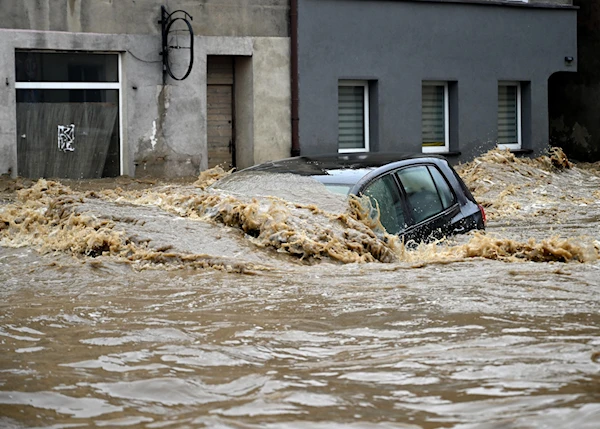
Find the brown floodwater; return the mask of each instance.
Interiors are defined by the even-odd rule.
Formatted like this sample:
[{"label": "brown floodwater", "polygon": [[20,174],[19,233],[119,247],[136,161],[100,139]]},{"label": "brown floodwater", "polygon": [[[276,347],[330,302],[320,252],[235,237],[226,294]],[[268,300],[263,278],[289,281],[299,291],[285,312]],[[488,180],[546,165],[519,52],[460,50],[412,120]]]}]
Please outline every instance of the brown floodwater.
[{"label": "brown floodwater", "polygon": [[227,173],[211,171],[196,181],[163,182],[126,179],[78,182],[0,180],[0,428],[126,427],[131,428],[468,428],[597,428],[600,415],[600,169],[597,165],[569,165],[548,157],[527,162],[497,150],[456,168],[488,211],[488,230],[408,249],[397,240],[371,232],[358,212],[336,197],[314,196],[314,182],[279,176],[276,187],[268,176],[246,177],[206,186]]}]

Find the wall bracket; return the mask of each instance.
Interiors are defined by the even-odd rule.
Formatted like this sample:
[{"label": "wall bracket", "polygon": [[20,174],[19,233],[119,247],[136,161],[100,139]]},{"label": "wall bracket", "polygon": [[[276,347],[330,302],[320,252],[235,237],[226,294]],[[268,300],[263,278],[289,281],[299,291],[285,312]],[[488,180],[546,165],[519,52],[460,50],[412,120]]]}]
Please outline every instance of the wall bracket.
[{"label": "wall bracket", "polygon": [[[161,19],[157,22],[161,25],[162,45],[160,55],[162,56],[163,74],[163,85],[166,84],[167,74],[173,79],[179,81],[186,79],[189,75],[192,69],[194,56],[194,33],[190,22],[194,18],[183,10],[179,10],[169,13],[165,6],[161,6]],[[179,55],[175,55],[176,50],[189,50],[189,59],[187,63],[187,68],[176,61],[181,59]]]}]

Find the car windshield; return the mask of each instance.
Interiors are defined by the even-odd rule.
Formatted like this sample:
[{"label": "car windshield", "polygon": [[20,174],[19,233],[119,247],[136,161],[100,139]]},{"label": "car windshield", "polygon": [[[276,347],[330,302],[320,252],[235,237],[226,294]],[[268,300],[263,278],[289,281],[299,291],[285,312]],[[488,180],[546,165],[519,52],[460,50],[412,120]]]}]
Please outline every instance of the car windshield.
[{"label": "car windshield", "polygon": [[349,192],[352,186],[347,184],[343,184],[325,183],[325,186],[328,191],[333,193],[336,194],[346,196]]},{"label": "car windshield", "polygon": [[274,197],[295,203],[304,204],[315,204],[327,211],[341,213],[347,211],[347,193],[351,186],[347,184],[338,184],[344,188],[336,191],[325,191],[330,184],[325,184],[310,176],[305,176],[289,173],[273,173],[265,171],[246,170],[233,174],[214,183],[211,188],[227,192],[242,198],[267,198]]}]

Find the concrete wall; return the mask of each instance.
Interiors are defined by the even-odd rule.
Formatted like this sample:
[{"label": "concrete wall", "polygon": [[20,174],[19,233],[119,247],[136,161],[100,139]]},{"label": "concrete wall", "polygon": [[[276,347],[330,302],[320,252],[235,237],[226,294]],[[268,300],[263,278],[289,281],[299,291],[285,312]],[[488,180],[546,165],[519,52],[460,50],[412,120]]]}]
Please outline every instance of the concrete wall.
[{"label": "concrete wall", "polygon": [[[288,0],[213,0],[161,1],[149,0],[133,2],[116,1],[44,0],[2,0],[2,13],[0,17],[0,97],[3,101],[0,105],[0,173],[17,174],[15,96],[15,49],[74,50],[83,51],[120,52],[122,61],[122,146],[123,174],[139,176],[179,176],[194,175],[207,168],[206,113],[206,67],[208,55],[228,55],[236,57],[237,74],[235,83],[237,163],[240,168],[260,161],[289,155],[291,146],[290,119],[290,68],[288,26],[289,9]],[[195,40],[194,67],[185,81],[168,80],[163,86],[160,50],[160,7],[164,3],[170,10],[183,9],[192,15]]]},{"label": "concrete wall", "polygon": [[0,14],[0,28],[27,29],[47,31],[55,31],[134,34],[161,34],[157,24],[161,5],[166,5],[171,12],[182,8],[193,16],[193,27],[195,34],[209,36],[224,36],[239,37],[243,36],[286,37],[288,32],[289,0],[140,0],[136,1],[114,0],[2,0],[2,14]]},{"label": "concrete wall", "polygon": [[254,50],[252,61],[244,57],[237,57],[235,65],[236,86],[235,84],[236,148],[236,164],[238,169],[248,167],[265,161],[289,157],[291,149],[291,139],[290,60],[290,46],[288,38],[255,38],[254,43]]},{"label": "concrete wall", "polygon": [[271,156],[275,158],[289,155],[291,144],[290,127],[289,38],[212,37],[196,36],[194,66],[189,77],[181,82],[171,81],[166,85],[162,86],[162,67],[157,49],[160,45],[159,36],[102,34],[0,30],[0,76],[5,78],[0,88],[0,99],[7,101],[0,104],[0,174],[8,173],[17,174],[15,96],[15,49],[40,49],[121,52],[123,75],[122,89],[123,101],[123,175],[168,177],[194,175],[207,167],[206,116],[206,55],[231,55],[246,59],[246,79],[241,72],[236,85],[239,93],[235,104],[243,111],[237,121],[242,134],[239,144],[238,167],[248,166]]},{"label": "concrete wall", "polygon": [[291,92],[290,77],[290,45],[288,40],[271,38],[255,38],[253,59],[254,67],[254,159],[241,163],[240,167],[244,167],[270,160],[289,157],[291,149],[291,103],[290,96]]},{"label": "concrete wall", "polygon": [[455,81],[455,123],[450,125],[455,138],[450,144],[450,151],[461,151],[461,159],[469,159],[494,146],[497,133],[497,86],[499,80],[525,81],[530,105],[529,112],[524,112],[524,118],[529,121],[529,133],[525,126],[523,148],[538,154],[548,146],[547,82],[550,75],[557,71],[576,71],[577,61],[565,64],[565,56],[577,57],[576,32],[576,9],[561,7],[508,6],[482,2],[473,3],[412,1],[387,1],[299,0],[299,123],[302,154],[337,152],[337,88],[339,79],[355,79],[376,81],[377,115],[374,122],[376,140],[371,142],[372,150],[421,152],[421,86],[423,80]]}]

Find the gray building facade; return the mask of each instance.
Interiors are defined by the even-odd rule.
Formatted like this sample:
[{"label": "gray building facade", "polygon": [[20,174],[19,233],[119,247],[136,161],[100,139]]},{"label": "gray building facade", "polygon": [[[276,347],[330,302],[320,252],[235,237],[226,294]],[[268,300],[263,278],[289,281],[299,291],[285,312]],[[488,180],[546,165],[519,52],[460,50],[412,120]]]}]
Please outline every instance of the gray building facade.
[{"label": "gray building facade", "polygon": [[[67,177],[80,178],[121,175],[170,177],[192,175],[214,165],[245,167],[264,160],[289,156],[291,143],[289,0],[250,0],[239,2],[216,0],[188,1],[158,0],[105,2],[80,0],[3,0],[0,18],[0,154],[0,173],[33,177]],[[188,77],[180,82],[168,76],[163,82],[161,11],[163,5],[171,12],[184,9],[193,19],[180,14],[172,16],[188,18],[194,35],[192,39],[183,19],[171,27],[168,45],[179,49],[171,49],[175,74],[181,77],[192,59],[193,65]]]},{"label": "gray building facade", "polygon": [[445,154],[456,160],[468,160],[498,145],[515,151],[539,155],[548,147],[548,80],[552,73],[577,70],[576,9],[567,1],[421,1],[298,0],[298,94],[299,140],[302,154],[373,151],[384,152],[428,152]]}]

